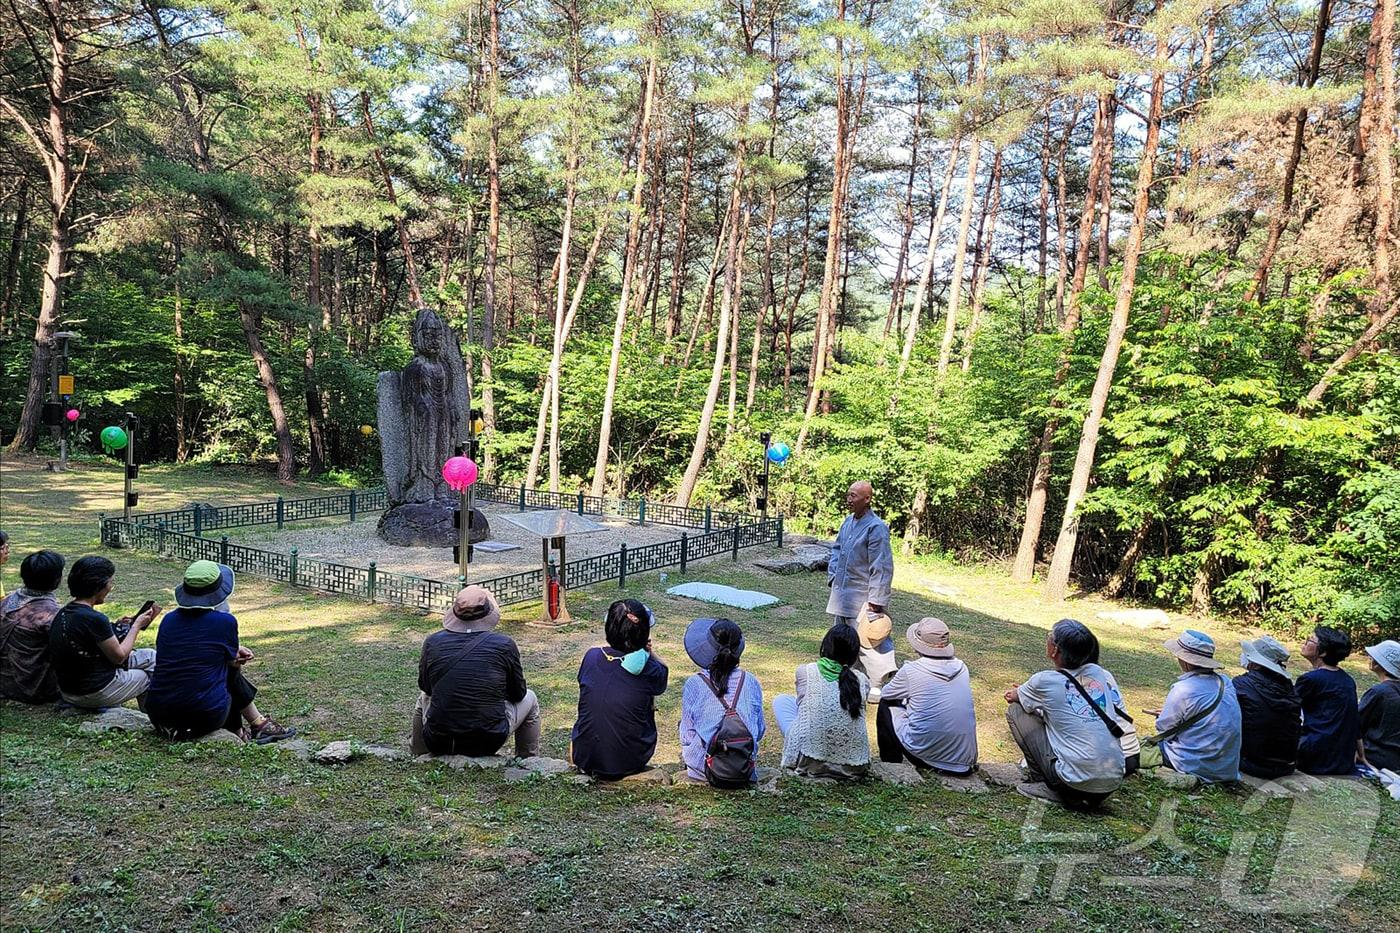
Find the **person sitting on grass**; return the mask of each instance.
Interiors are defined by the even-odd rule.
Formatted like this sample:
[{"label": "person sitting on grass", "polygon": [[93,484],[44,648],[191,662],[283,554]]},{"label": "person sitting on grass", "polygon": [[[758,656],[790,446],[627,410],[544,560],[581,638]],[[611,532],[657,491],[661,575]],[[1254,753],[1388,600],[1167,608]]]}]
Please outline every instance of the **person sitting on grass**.
[{"label": "person sitting on grass", "polygon": [[1238,782],[1241,747],[1241,711],[1231,680],[1220,672],[1221,663],[1214,658],[1215,642],[1205,633],[1188,629],[1177,638],[1165,641],[1163,645],[1177,660],[1182,673],[1169,690],[1162,709],[1148,711],[1156,716],[1157,735],[1144,744],[1143,767],[1164,766],[1181,773],[1190,774],[1207,783]]},{"label": "person sitting on grass", "polygon": [[1289,651],[1275,639],[1265,636],[1258,639],[1241,641],[1241,663],[1247,670],[1232,679],[1241,713],[1241,745],[1240,772],[1251,776],[1271,780],[1293,773],[1296,769],[1299,735],[1301,728],[1301,702],[1286,671]]},{"label": "person sitting on grass", "polygon": [[134,698],[143,706],[151,675],[156,666],[156,650],[134,647],[139,633],[149,626],[161,608],[153,603],[133,617],[123,617],[114,623],[95,607],[106,601],[114,587],[115,565],[105,557],[89,556],[78,559],[69,571],[68,587],[73,599],[56,614],[50,629],[50,657],[62,698],[73,706],[96,709],[119,706]]},{"label": "person sitting on grass", "polygon": [[947,624],[930,616],[908,627],[905,638],[919,657],[905,663],[883,689],[876,720],[880,760],[893,763],[907,760],[919,768],[957,776],[969,775],[976,768],[978,753],[975,716],[968,666],[955,657]]},{"label": "person sitting on grass", "polygon": [[1296,688],[1302,704],[1303,721],[1298,753],[1298,770],[1311,775],[1350,775],[1354,773],[1360,729],[1356,684],[1353,678],[1337,666],[1352,652],[1349,635],[1335,628],[1318,625],[1302,647],[1302,654],[1314,668],[1298,678]]},{"label": "person sitting on grass", "polygon": [[254,652],[240,645],[237,618],[229,612],[228,600],[234,591],[234,572],[230,567],[203,559],[189,565],[180,584],[175,589],[177,608],[164,615],[157,633],[156,649],[159,659],[146,698],[146,710],[158,733],[178,741],[188,741],[224,729],[261,745],[295,736],[295,728],[282,726],[258,710],[254,700],[258,690],[243,676],[242,667],[254,659]]},{"label": "person sitting on grass", "polygon": [[1098,657],[1098,640],[1088,628],[1076,620],[1064,619],[1055,624],[1047,637],[1046,655],[1055,668],[1038,672],[1021,684],[1014,684],[1004,693],[1011,736],[1023,753],[1030,783],[1018,785],[1017,792],[1081,809],[1094,808],[1120,787],[1126,770],[1121,738],[1109,725],[1122,705],[1121,694],[1112,673],[1090,659]]},{"label": "person sitting on grass", "polygon": [[65,562],[61,555],[51,550],[41,550],[27,556],[21,564],[20,573],[23,585],[0,601],[0,696],[31,704],[51,703],[60,697],[50,660],[49,640],[52,622],[60,607],[54,594],[62,581]]},{"label": "person sitting on grass", "polygon": [[669,674],[667,666],[653,653],[651,635],[654,617],[650,609],[635,599],[615,601],[608,610],[605,621],[606,647],[592,647],[584,654],[578,674],[579,689],[578,716],[571,733],[570,760],[581,772],[602,780],[617,780],[645,771],[656,749],[655,698],[666,691]]},{"label": "person sitting on grass", "polygon": [[796,695],[777,695],[773,701],[773,713],[785,740],[781,762],[783,767],[807,776],[843,780],[859,779],[868,772],[871,756],[864,711],[869,689],[869,680],[853,667],[860,659],[860,643],[857,631],[845,622],[837,622],[827,632],[821,644],[819,660],[798,667],[795,678]]},{"label": "person sitting on grass", "polygon": [[765,728],[762,690],[759,681],[738,666],[746,644],[739,626],[729,619],[700,618],[693,621],[684,634],[685,651],[700,671],[688,677],[683,688],[679,735],[688,780],[729,788],[747,785],[757,779],[757,755]]},{"label": "person sitting on grass", "polygon": [[413,754],[493,756],[513,734],[516,755],[523,758],[540,755],[541,720],[537,695],[527,687],[518,646],[512,638],[494,631],[500,621],[500,612],[493,595],[483,587],[472,585],[459,591],[442,618],[442,629],[424,639],[419,668],[420,695],[414,711],[410,747]]},{"label": "person sitting on grass", "polygon": [[1400,643],[1392,639],[1364,649],[1368,656],[1371,670],[1381,681],[1366,692],[1359,705],[1361,736],[1360,760],[1374,770],[1386,769],[1400,774]]}]

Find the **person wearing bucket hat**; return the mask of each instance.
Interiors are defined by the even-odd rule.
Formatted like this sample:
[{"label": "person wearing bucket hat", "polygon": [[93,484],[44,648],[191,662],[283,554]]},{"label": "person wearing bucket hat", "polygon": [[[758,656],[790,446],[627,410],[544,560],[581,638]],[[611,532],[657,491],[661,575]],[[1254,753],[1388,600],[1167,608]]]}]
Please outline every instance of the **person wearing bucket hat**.
[{"label": "person wearing bucket hat", "polygon": [[738,624],[728,619],[698,618],[688,626],[683,639],[686,653],[699,670],[686,680],[682,694],[679,737],[688,780],[726,787],[742,786],[756,780],[759,745],[765,730],[762,689],[759,680],[739,666],[746,642]]},{"label": "person wearing bucket hat", "polygon": [[441,629],[425,638],[419,664],[419,695],[412,721],[410,749],[413,754],[487,756],[495,754],[513,734],[517,757],[533,757],[540,753],[541,723],[538,699],[526,682],[518,646],[512,638],[494,631],[501,618],[495,597],[486,588],[474,585],[461,588],[443,614]]},{"label": "person wearing bucket hat", "polygon": [[1298,753],[1298,770],[1308,774],[1323,776],[1351,776],[1355,771],[1360,728],[1356,685],[1354,679],[1338,666],[1352,651],[1351,639],[1344,631],[1328,626],[1317,626],[1304,644],[1301,652],[1314,668],[1298,678],[1295,685],[1302,704],[1303,721]]},{"label": "person wearing bucket hat", "polygon": [[1272,637],[1264,636],[1258,639],[1241,641],[1241,663],[1247,670],[1232,679],[1241,712],[1241,773],[1269,780],[1292,774],[1296,769],[1298,741],[1301,728],[1301,702],[1286,671],[1289,651]]},{"label": "person wearing bucket hat", "polygon": [[1241,747],[1241,710],[1232,682],[1220,670],[1223,665],[1215,657],[1215,644],[1210,635],[1187,628],[1179,637],[1163,642],[1164,648],[1175,657],[1182,672],[1169,690],[1161,710],[1155,711],[1157,735],[1143,746],[1143,767],[1160,764],[1182,773],[1190,774],[1207,783],[1234,782],[1239,780]]},{"label": "person wearing bucket hat", "polygon": [[959,776],[969,774],[976,768],[978,753],[974,708],[968,667],[955,656],[947,624],[930,616],[908,627],[905,638],[918,657],[904,663],[882,693],[876,720],[880,760],[888,762],[909,761],[917,767]]},{"label": "person wearing bucket hat", "polygon": [[649,608],[635,599],[614,601],[608,611],[604,626],[607,647],[591,647],[582,658],[578,675],[579,687],[578,714],[571,733],[569,759],[581,772],[603,780],[618,780],[646,770],[656,747],[655,698],[666,691],[669,675],[668,667],[655,655],[651,641],[655,617]]},{"label": "person wearing bucket hat", "polygon": [[1362,731],[1360,755],[1362,762],[1376,770],[1385,769],[1400,773],[1400,642],[1387,640],[1365,649],[1371,670],[1381,681],[1366,692],[1359,705],[1360,725]]},{"label": "person wearing bucket hat", "polygon": [[156,638],[159,663],[152,676],[145,709],[158,733],[178,741],[193,740],[222,728],[263,745],[293,737],[297,732],[260,712],[255,702],[258,691],[243,674],[243,667],[255,658],[253,652],[240,644],[237,620],[227,605],[236,585],[232,568],[203,559],[189,565],[175,591],[177,606],[163,617]]},{"label": "person wearing bucket hat", "polygon": [[136,638],[151,624],[161,607],[154,605],[133,617],[123,617],[115,623],[95,607],[104,603],[113,590],[116,568],[108,558],[88,555],[75,561],[68,574],[68,587],[73,599],[57,613],[49,630],[50,659],[61,696],[71,705],[93,709],[122,705],[133,698],[142,706],[156,663],[156,650],[135,647]]}]

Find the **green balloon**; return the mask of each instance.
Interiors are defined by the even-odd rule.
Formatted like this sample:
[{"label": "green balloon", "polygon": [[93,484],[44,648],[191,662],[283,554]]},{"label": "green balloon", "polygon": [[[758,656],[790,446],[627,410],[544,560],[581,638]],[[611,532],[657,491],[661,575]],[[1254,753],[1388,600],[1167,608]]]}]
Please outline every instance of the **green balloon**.
[{"label": "green balloon", "polygon": [[115,426],[110,426],[102,430],[100,437],[104,447],[111,450],[120,450],[125,448],[128,443],[128,435],[121,427]]}]

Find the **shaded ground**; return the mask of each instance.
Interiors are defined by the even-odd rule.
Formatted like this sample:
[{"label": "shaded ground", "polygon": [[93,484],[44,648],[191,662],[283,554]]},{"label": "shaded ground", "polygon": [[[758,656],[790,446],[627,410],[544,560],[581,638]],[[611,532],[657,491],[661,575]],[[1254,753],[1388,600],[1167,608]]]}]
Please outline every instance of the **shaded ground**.
[{"label": "shaded ground", "polygon": [[[1386,800],[1355,887],[1328,913],[1255,915],[1226,882],[1231,864],[1246,864],[1248,891],[1268,885],[1290,806],[1219,788],[1177,795],[1146,779],[1131,781],[1101,817],[1046,813],[1008,790],[970,798],[933,785],[830,787],[785,782],[780,796],[655,788],[503,783],[499,775],[372,760],[326,769],[266,749],[167,745],[147,736],[80,734],[75,720],[4,703],[0,708],[0,929],[441,929],[755,929],[1218,929],[1263,923],[1270,929],[1395,928],[1400,922],[1400,808]],[[244,639],[260,656],[249,669],[264,707],[319,742],[348,737],[401,746],[412,704],[418,647],[436,620],[395,608],[324,596],[243,577],[235,601]],[[1002,689],[1042,665],[1045,629],[1066,613],[1091,621],[1133,710],[1158,703],[1176,669],[1158,645],[1164,635],[1094,621],[1098,600],[1050,604],[988,570],[901,563],[890,611],[901,621],[933,613],[946,619],[973,674],[983,760],[1015,760],[1002,718]],[[38,473],[39,461],[21,460],[0,469],[0,519],[18,556],[38,546],[58,546],[72,557],[96,548],[96,513],[120,500],[119,469],[85,466],[64,477]],[[820,576],[776,577],[749,568],[748,553],[738,566],[719,559],[687,575],[776,593],[786,604],[740,616],[749,644],[744,663],[770,695],[790,688],[795,665],[812,658],[825,624]],[[602,585],[570,594],[581,623],[553,632],[524,627],[533,606],[508,609],[505,630],[520,642],[528,678],[543,702],[546,754],[563,755],[576,697],[577,658],[601,637],[598,618],[619,589]],[[659,700],[660,761],[675,761],[680,678],[690,671],[679,644],[686,620],[711,610],[663,595],[656,573],[625,590],[656,608],[658,653],[673,666],[673,687]],[[241,471],[147,467],[142,473],[143,509],[180,506],[213,490],[230,499],[275,495],[269,479]],[[116,554],[120,574],[112,609],[128,612],[148,596],[168,601],[181,567],[136,553]],[[1048,868],[1017,898],[1026,857],[1088,853],[1058,898]],[[1280,875],[1303,879],[1272,902],[1296,910],[1317,901],[1325,884],[1290,861]],[[1178,838],[1118,853],[1172,811]],[[1216,619],[1197,619],[1230,657],[1244,632]],[[763,761],[775,765],[781,747],[772,721]],[[1168,879],[1157,887],[1122,887],[1117,876]],[[1246,832],[1259,834],[1251,856],[1231,861]],[[1372,682],[1354,663],[1348,667],[1363,687]]]}]

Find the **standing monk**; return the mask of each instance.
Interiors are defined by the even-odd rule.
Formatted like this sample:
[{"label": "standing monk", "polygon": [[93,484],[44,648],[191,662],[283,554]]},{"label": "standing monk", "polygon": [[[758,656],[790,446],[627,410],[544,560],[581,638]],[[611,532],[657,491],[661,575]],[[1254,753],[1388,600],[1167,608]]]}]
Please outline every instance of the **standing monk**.
[{"label": "standing monk", "polygon": [[[866,616],[883,616],[889,601],[894,567],[888,525],[871,510],[873,487],[868,481],[857,481],[850,486],[846,495],[846,503],[850,513],[841,526],[828,565],[830,594],[826,611],[837,621],[856,626],[864,609]],[[884,681],[894,674],[893,665],[881,662],[893,660],[893,643],[867,645],[861,640],[861,666],[868,671],[881,671]],[[878,702],[880,684],[871,676],[871,702]],[[886,629],[882,641],[889,642]]]}]

